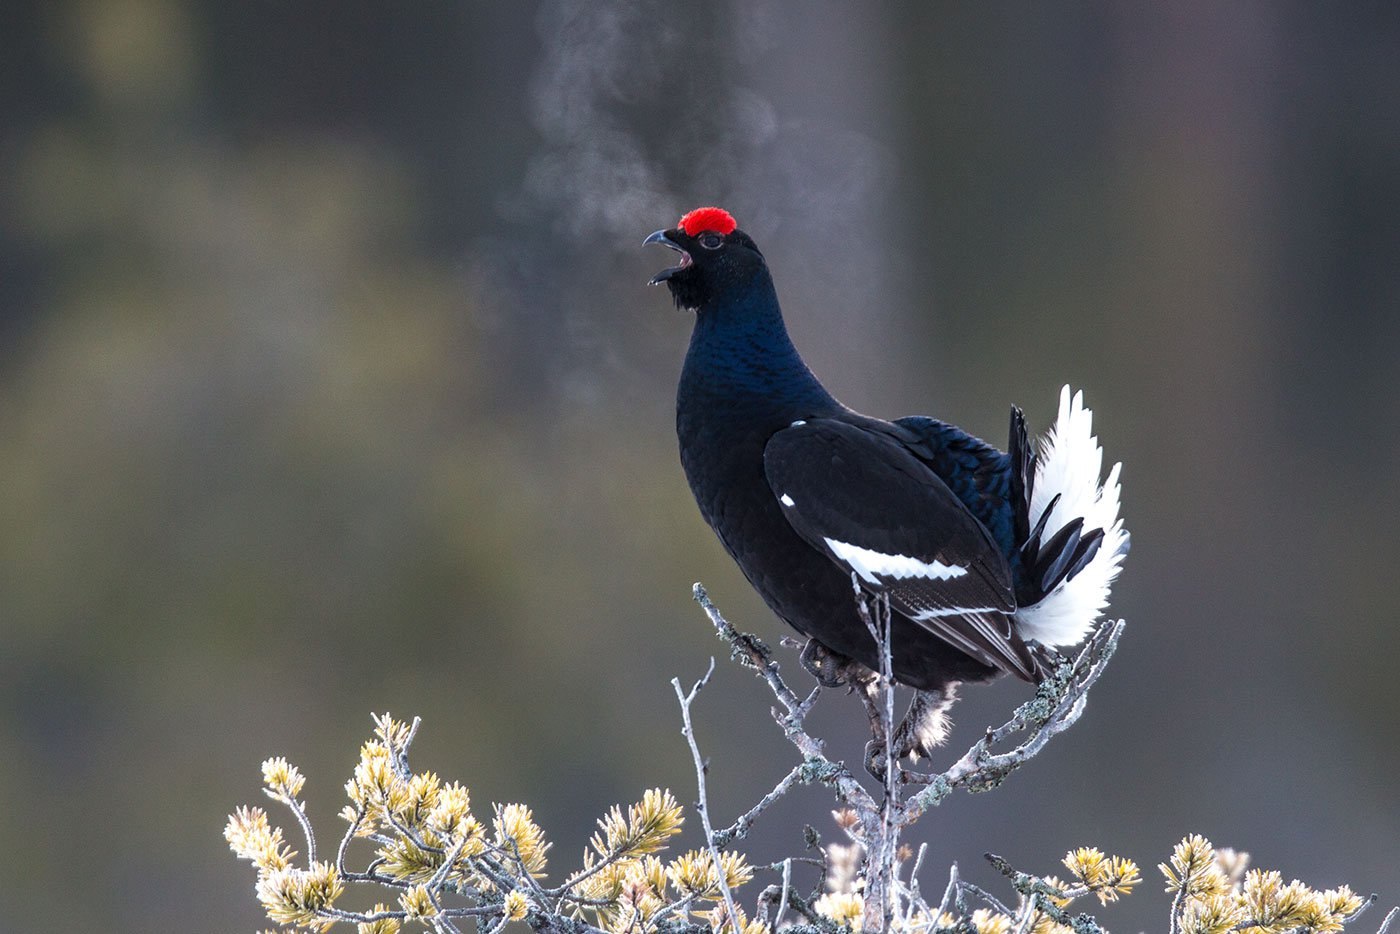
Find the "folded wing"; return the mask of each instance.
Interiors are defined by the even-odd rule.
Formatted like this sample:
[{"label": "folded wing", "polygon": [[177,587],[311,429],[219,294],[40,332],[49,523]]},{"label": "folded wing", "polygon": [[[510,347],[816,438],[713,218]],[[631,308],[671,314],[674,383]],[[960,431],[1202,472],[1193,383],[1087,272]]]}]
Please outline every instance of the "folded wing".
[{"label": "folded wing", "polygon": [[835,419],[816,419],[797,423],[774,434],[765,447],[764,464],[768,482],[788,522],[802,538],[856,578],[860,587],[874,596],[888,596],[893,609],[986,664],[1034,681],[1037,664],[1023,641],[1012,630],[1010,616],[1016,609],[1008,563],[991,535],[939,477],[890,434]]}]

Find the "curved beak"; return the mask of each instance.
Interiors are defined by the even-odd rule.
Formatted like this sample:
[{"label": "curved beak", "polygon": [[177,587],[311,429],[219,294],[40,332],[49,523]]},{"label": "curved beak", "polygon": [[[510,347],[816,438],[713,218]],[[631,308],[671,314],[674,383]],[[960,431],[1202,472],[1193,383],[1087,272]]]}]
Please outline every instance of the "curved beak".
[{"label": "curved beak", "polygon": [[681,253],[681,262],[676,266],[666,268],[654,276],[647,284],[652,285],[660,284],[690,266],[692,261],[690,254],[672,237],[675,231],[659,230],[654,232],[645,238],[642,245],[659,244]]}]

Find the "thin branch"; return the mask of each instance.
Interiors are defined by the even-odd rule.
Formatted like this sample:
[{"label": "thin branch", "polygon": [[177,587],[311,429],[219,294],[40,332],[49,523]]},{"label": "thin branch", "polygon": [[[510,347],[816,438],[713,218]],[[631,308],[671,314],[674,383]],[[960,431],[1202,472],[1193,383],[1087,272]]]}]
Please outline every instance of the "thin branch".
[{"label": "thin branch", "polygon": [[[1090,639],[1073,664],[1062,664],[1054,676],[1041,684],[1036,697],[1022,705],[1011,719],[979,740],[949,769],[933,777],[923,789],[906,801],[901,813],[901,823],[907,826],[958,788],[966,787],[971,791],[984,791],[994,787],[1040,752],[1051,739],[1075,723],[1083,713],[1085,696],[1101,675],[1114,652],[1125,626],[1124,620],[1103,623]],[[991,748],[1019,732],[1030,733],[1020,744],[1004,753],[993,753]]]},{"label": "thin branch", "polygon": [[873,615],[870,609],[869,600],[853,573],[852,585],[859,614],[879,650],[880,662],[878,686],[881,703],[878,712],[883,742],[884,767],[882,771],[883,797],[880,808],[878,826],[865,827],[867,840],[874,838],[875,844],[869,852],[874,871],[870,873],[868,894],[875,907],[867,903],[866,927],[878,923],[878,930],[888,929],[895,910],[893,899],[894,866],[900,825],[897,820],[899,786],[896,780],[894,713],[895,692],[892,671],[891,611],[887,596],[876,597]]},{"label": "thin branch", "polygon": [[731,645],[732,657],[752,667],[763,677],[779,700],[790,713],[797,712],[802,706],[796,695],[781,678],[778,665],[772,661],[772,653],[766,644],[753,635],[740,632],[728,622],[710,600],[704,586],[697,582],[693,587],[693,597],[709,617],[720,637]]},{"label": "thin branch", "polygon": [[627,850],[616,850],[603,856],[598,863],[589,868],[580,870],[563,882],[560,886],[542,891],[548,896],[558,898],[566,898],[572,902],[579,904],[587,904],[586,900],[568,894],[573,890],[578,887],[581,883],[598,874],[627,856]]},{"label": "thin branch", "polygon": [[444,855],[446,852],[445,848],[430,845],[420,836],[416,830],[402,823],[393,815],[387,795],[381,795],[380,805],[384,813],[386,822],[396,831],[419,849],[435,855]]},{"label": "thin branch", "polygon": [[442,864],[425,885],[430,892],[436,892],[442,885],[451,871],[466,842],[465,838],[458,841],[447,854]]},{"label": "thin branch", "polygon": [[1188,889],[1185,878],[1183,879],[1177,890],[1170,907],[1169,924],[1169,934],[1178,934],[1184,911],[1186,894]]},{"label": "thin branch", "polygon": [[270,798],[288,807],[293,813],[303,832],[307,847],[307,858],[308,864],[316,862],[316,842],[315,835],[303,804],[295,797],[270,788],[264,788],[264,793]]},{"label": "thin branch", "polygon": [[1014,914],[1007,906],[994,896],[980,887],[970,882],[960,880],[959,887],[961,891],[983,902],[996,911],[1009,917]]},{"label": "thin branch", "polygon": [[917,907],[927,912],[928,907],[922,895],[919,882],[919,876],[927,851],[927,843],[921,843],[916,853],[913,864],[910,870],[907,891],[907,900],[903,915],[903,919],[906,929]]},{"label": "thin branch", "polygon": [[692,589],[694,597],[711,621],[721,639],[730,645],[732,656],[751,667],[764,679],[787,713],[776,718],[787,737],[804,757],[804,783],[818,781],[832,788],[840,802],[856,810],[858,814],[867,815],[874,813],[878,807],[873,798],[845,766],[826,757],[823,751],[823,743],[805,731],[803,721],[819,693],[814,690],[806,700],[800,700],[781,678],[779,667],[772,659],[772,651],[754,636],[739,632],[721,614],[709,599],[703,586],[697,582]]},{"label": "thin branch", "polygon": [[651,922],[655,927],[659,922],[672,915],[685,916],[696,899],[696,894],[686,894],[676,901],[658,910],[651,918]]},{"label": "thin branch", "polygon": [[1013,889],[1033,902],[1036,908],[1056,922],[1072,928],[1079,934],[1109,934],[1092,916],[1085,914],[1071,915],[1055,903],[1056,898],[1064,898],[1064,893],[1038,878],[1017,870],[1001,857],[988,853],[986,857],[991,864],[1009,880]]},{"label": "thin branch", "polygon": [[780,929],[782,918],[785,913],[791,891],[791,871],[792,861],[790,858],[783,861],[782,891],[776,913],[772,922],[771,929],[775,931]]},{"label": "thin branch", "polygon": [[739,817],[727,828],[715,832],[716,846],[726,847],[736,840],[744,838],[758,816],[781,797],[795,785],[806,783],[803,764],[799,764],[792,769],[773,789],[752,808]]},{"label": "thin branch", "polygon": [[461,934],[461,929],[456,926],[448,917],[444,915],[442,910],[439,905],[438,914],[428,919],[434,931],[443,934]]},{"label": "thin branch", "polygon": [[734,933],[742,931],[732,892],[729,886],[709,814],[706,786],[706,765],[695,738],[690,712],[690,708],[701,689],[707,685],[715,669],[715,662],[712,656],[706,674],[697,681],[688,693],[683,693],[678,677],[671,681],[681,707],[683,723],[683,732],[692,754],[697,779],[698,791],[697,811],[700,815],[708,848]]},{"label": "thin branch", "polygon": [[950,865],[949,880],[939,907],[938,917],[949,913],[954,905],[954,901],[958,893],[959,883],[959,874],[956,862]]},{"label": "thin branch", "polygon": [[503,912],[501,918],[489,929],[488,934],[500,934],[505,928],[509,922],[509,918]]},{"label": "thin branch", "polygon": [[517,841],[513,838],[507,838],[510,844],[509,853],[503,848],[490,843],[486,844],[487,850],[493,850],[511,859],[517,868],[516,878],[524,882],[531,892],[542,903],[546,903],[549,895],[529,870],[520,853]]},{"label": "thin branch", "polygon": [[355,818],[350,824],[337,849],[336,865],[337,871],[344,876],[346,872],[345,860],[348,847],[365,818],[365,806],[361,803],[357,808]]}]

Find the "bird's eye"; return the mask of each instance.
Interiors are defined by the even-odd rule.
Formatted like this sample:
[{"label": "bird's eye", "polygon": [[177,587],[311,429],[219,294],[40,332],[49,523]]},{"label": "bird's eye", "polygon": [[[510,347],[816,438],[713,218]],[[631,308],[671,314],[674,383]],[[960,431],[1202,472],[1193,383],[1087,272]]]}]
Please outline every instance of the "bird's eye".
[{"label": "bird's eye", "polygon": [[699,243],[706,249],[717,249],[723,244],[723,239],[718,234],[712,233],[703,233],[699,239]]}]

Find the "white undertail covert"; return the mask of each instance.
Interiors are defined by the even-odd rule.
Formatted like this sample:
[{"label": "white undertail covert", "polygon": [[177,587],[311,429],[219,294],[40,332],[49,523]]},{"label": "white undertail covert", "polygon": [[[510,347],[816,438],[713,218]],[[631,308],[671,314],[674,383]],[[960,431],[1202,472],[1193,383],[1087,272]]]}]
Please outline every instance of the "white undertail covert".
[{"label": "white undertail covert", "polygon": [[1060,497],[1043,529],[1047,539],[1074,518],[1083,517],[1083,530],[1104,529],[1104,540],[1091,562],[1070,580],[1064,582],[1040,602],[1016,610],[1015,624],[1023,638],[1035,640],[1046,646],[1068,646],[1080,642],[1093,627],[1109,603],[1110,588],[1119,573],[1129,537],[1120,518],[1120,463],[1115,463],[1100,486],[1103,452],[1092,430],[1092,412],[1083,405],[1083,392],[1073,392],[1067,384],[1061,389],[1057,420],[1045,437],[1038,452],[1029,521],[1033,527],[1056,494]]}]

